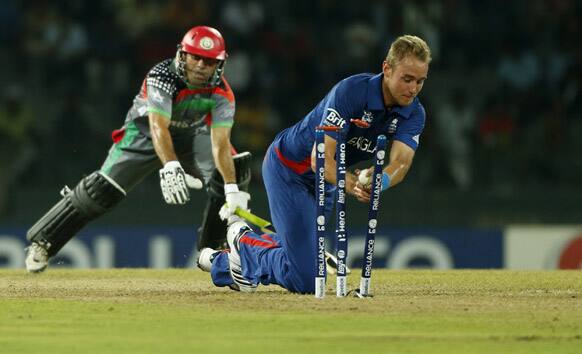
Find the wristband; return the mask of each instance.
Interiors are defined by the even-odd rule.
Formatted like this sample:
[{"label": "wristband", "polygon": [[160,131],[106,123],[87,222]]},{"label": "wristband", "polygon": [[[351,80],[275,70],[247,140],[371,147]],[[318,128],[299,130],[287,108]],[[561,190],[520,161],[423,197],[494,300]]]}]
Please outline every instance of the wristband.
[{"label": "wristband", "polygon": [[384,191],[390,187],[390,177],[388,173],[387,172],[383,172],[382,177],[382,182],[381,191]]},{"label": "wristband", "polygon": [[224,190],[225,194],[234,193],[239,191],[238,185],[235,183],[229,183],[224,185]]}]

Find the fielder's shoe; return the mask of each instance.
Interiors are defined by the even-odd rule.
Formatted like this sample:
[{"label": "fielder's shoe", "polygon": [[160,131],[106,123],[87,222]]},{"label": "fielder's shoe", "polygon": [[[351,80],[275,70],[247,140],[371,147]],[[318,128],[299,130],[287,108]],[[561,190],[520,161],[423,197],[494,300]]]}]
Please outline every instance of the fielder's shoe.
[{"label": "fielder's shoe", "polygon": [[28,272],[35,273],[41,272],[45,270],[48,265],[48,253],[45,247],[35,242],[33,242],[27,249],[28,252],[25,261],[26,267]]},{"label": "fielder's shoe", "polygon": [[232,215],[229,219],[229,224],[227,232],[227,241],[230,248],[229,259],[230,272],[234,283],[231,287],[234,290],[238,290],[242,292],[256,292],[257,285],[246,279],[242,274],[242,268],[239,250],[239,243],[241,237],[251,230],[249,226],[239,218],[233,218]]},{"label": "fielder's shoe", "polygon": [[197,262],[198,269],[199,268],[204,271],[209,272],[211,271],[212,263],[212,262],[216,256],[221,252],[207,247],[207,248],[203,248],[200,252]]}]

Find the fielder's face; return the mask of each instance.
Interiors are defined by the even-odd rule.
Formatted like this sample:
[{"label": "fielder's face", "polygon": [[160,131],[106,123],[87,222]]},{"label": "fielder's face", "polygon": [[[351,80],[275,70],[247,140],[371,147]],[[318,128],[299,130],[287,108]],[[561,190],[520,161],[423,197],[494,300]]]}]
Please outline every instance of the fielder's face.
[{"label": "fielder's face", "polygon": [[386,106],[396,104],[402,106],[408,106],[420,92],[427,77],[429,63],[424,62],[413,56],[407,56],[394,66],[390,66],[385,60],[383,64],[383,93]]},{"label": "fielder's face", "polygon": [[210,78],[216,69],[218,63],[218,59],[208,58],[188,53],[186,53],[185,70],[189,85],[200,86],[205,84]]}]

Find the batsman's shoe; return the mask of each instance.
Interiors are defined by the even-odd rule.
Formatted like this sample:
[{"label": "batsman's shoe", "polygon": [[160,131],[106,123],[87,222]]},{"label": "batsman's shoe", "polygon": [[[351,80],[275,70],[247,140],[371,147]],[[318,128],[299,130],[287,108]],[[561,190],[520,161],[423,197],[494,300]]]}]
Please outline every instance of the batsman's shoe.
[{"label": "batsman's shoe", "polygon": [[47,268],[48,264],[48,253],[45,247],[35,242],[33,242],[27,249],[28,252],[25,260],[25,264],[28,272],[35,273],[42,272]]},{"label": "batsman's shoe", "polygon": [[239,249],[240,240],[246,233],[251,231],[249,226],[239,218],[233,218],[232,215],[229,219],[230,224],[229,224],[227,232],[227,241],[230,249],[229,258],[229,266],[231,275],[235,286],[230,286],[234,290],[238,290],[242,292],[255,292],[258,284],[254,284],[243,276],[242,271],[242,265],[240,257]]},{"label": "batsman's shoe", "polygon": [[204,271],[209,272],[211,271],[212,263],[212,262],[216,256],[221,252],[207,247],[207,248],[203,248],[200,252],[197,262],[198,269],[199,268]]}]

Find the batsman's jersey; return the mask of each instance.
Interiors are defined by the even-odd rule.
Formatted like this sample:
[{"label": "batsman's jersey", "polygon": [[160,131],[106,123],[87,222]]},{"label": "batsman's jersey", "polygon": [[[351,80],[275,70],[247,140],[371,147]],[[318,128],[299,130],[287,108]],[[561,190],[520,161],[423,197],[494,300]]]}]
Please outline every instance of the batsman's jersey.
[{"label": "batsman's jersey", "polygon": [[[350,166],[358,162],[372,159],[377,137],[382,134],[386,135],[388,139],[401,141],[416,151],[425,121],[425,111],[417,97],[409,106],[395,106],[389,109],[385,107],[382,92],[382,74],[359,74],[347,78],[336,84],[314,109],[295,125],[279,133],[273,145],[280,160],[288,167],[292,169],[297,173],[313,179],[314,175],[311,169],[311,153],[315,137],[315,128],[319,125],[337,126],[341,128],[341,133],[346,143],[346,164]],[[367,128],[361,127],[351,122],[351,119],[358,119],[370,124]],[[334,140],[336,132],[327,132]]]},{"label": "batsman's jersey", "polygon": [[160,161],[154,149],[150,131],[148,113],[155,112],[169,119],[169,129],[176,154],[188,173],[208,181],[215,167],[212,151],[210,131],[214,127],[232,127],[235,110],[235,101],[233,92],[224,78],[218,86],[206,88],[188,86],[176,73],[174,60],[168,59],[152,67],[147,75],[127,114],[123,128],[113,132],[113,145],[100,171],[109,176],[126,190],[130,189],[148,174],[160,168]]},{"label": "batsman's jersey", "polygon": [[232,127],[235,110],[235,101],[233,92],[224,78],[218,87],[206,88],[189,87],[176,73],[174,59],[167,59],[153,67],[146,76],[139,93],[135,98],[132,106],[127,115],[126,123],[133,121],[143,133],[149,136],[148,112],[155,112],[170,119],[170,131],[173,137],[177,137],[185,135],[209,134],[209,128],[219,126]]}]

